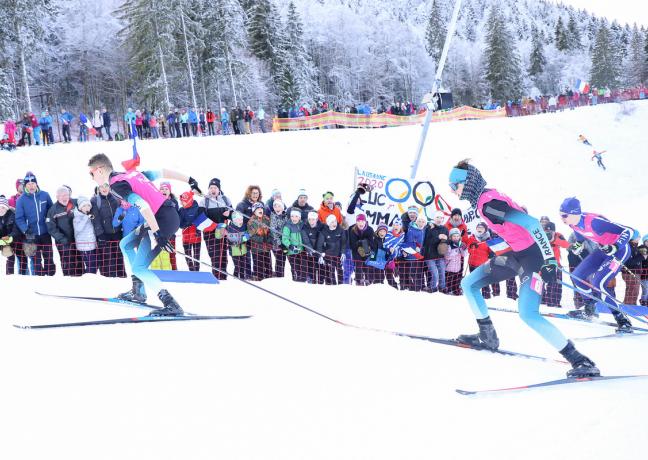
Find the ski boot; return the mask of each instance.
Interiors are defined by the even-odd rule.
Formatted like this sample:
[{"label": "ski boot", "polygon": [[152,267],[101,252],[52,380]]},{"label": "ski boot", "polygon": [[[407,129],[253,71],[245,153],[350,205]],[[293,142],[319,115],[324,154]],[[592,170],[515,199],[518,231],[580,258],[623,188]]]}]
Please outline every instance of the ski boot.
[{"label": "ski boot", "polygon": [[184,316],[184,311],[175,300],[168,292],[166,289],[162,289],[158,294],[158,297],[163,304],[163,308],[152,311],[148,316]]},{"label": "ski boot", "polygon": [[577,351],[572,341],[570,339],[567,345],[560,351],[561,355],[572,365],[572,369],[567,372],[566,374],[568,378],[583,378],[600,376],[600,372],[593,361],[588,358]]},{"label": "ski boot", "polygon": [[143,282],[136,276],[131,275],[133,286],[131,290],[124,293],[117,295],[118,299],[125,300],[133,302],[142,303],[146,302],[147,298]]},{"label": "ski boot", "polygon": [[483,319],[477,319],[477,324],[478,322],[480,332],[476,334],[461,335],[455,339],[459,342],[464,343],[476,348],[485,349],[493,351],[497,350],[499,346],[499,340],[495,329],[489,316]]},{"label": "ski boot", "polygon": [[620,333],[622,334],[629,333],[633,333],[633,327],[626,315],[618,311],[612,310],[612,313],[616,321],[618,326],[616,329],[616,333]]},{"label": "ski boot", "polygon": [[596,307],[595,303],[587,303],[582,310],[572,310],[567,313],[570,317],[578,319],[590,320],[594,318],[598,318],[599,315],[596,311]]}]

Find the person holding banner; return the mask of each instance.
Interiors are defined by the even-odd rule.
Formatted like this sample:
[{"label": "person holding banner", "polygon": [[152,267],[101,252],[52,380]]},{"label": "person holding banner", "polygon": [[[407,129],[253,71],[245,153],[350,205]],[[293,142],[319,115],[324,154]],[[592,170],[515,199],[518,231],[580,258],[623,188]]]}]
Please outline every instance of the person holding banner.
[{"label": "person holding banner", "polygon": [[488,226],[500,236],[509,248],[476,269],[462,280],[461,286],[477,320],[480,333],[461,335],[456,340],[479,348],[494,350],[499,348],[499,339],[489,314],[487,305],[481,293],[482,287],[516,276],[520,278],[520,285],[518,305],[520,318],[563,355],[573,367],[567,373],[568,377],[579,378],[601,375],[593,360],[577,351],[572,341],[567,340],[560,330],[538,312],[544,283],[556,280],[557,263],[547,236],[537,219],[527,214],[520,205],[495,189],[486,189],[486,182],[477,168],[465,160],[458,163],[452,170],[449,177],[450,189],[461,199],[467,200],[479,213]]}]

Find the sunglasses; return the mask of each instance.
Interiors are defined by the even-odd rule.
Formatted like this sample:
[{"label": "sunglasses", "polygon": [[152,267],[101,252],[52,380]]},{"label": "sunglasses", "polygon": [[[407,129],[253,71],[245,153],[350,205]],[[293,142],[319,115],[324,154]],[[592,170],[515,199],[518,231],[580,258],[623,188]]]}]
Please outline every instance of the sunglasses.
[{"label": "sunglasses", "polygon": [[560,214],[561,218],[566,218],[570,216],[568,215],[570,214],[562,213]]},{"label": "sunglasses", "polygon": [[458,182],[454,183],[450,183],[449,186],[451,189],[451,190],[455,191],[457,190],[459,185],[463,183],[461,182]]}]

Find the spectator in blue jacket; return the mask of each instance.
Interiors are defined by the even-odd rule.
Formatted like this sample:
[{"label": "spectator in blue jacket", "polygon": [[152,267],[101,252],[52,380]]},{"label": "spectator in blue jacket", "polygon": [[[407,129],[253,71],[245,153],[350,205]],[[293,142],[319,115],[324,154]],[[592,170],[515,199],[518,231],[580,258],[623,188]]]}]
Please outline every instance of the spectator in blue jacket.
[{"label": "spectator in blue jacket", "polygon": [[[17,201],[15,222],[24,238],[24,247],[25,255],[33,258],[34,274],[40,276],[46,275],[50,276],[54,275],[56,270],[53,260],[53,252],[52,241],[47,228],[47,213],[53,204],[50,195],[46,192],[40,190],[35,175],[29,171],[23,180],[24,192]],[[33,251],[33,245],[37,247]]]},{"label": "spectator in blue jacket", "polygon": [[39,120],[39,124],[41,128],[43,141],[43,145],[49,145],[53,143],[52,122],[52,117],[50,116],[48,111],[43,111]]},{"label": "spectator in blue jacket", "polygon": [[170,138],[179,137],[180,133],[176,133],[175,126],[176,122],[176,118],[174,112],[170,110],[166,117],[167,124],[169,129],[169,136]]},{"label": "spectator in blue jacket", "polygon": [[108,136],[108,140],[112,142],[113,139],[111,135],[111,115],[104,106],[102,109],[102,118],[103,126]]},{"label": "spectator in blue jacket", "polygon": [[194,109],[192,107],[189,111],[188,116],[188,120],[191,126],[192,135],[197,137],[198,127],[198,117]]},{"label": "spectator in blue jacket", "polygon": [[226,135],[230,134],[229,125],[229,114],[224,106],[221,110],[221,123],[222,135]]},{"label": "spectator in blue jacket", "polygon": [[404,289],[419,291],[423,289],[424,270],[423,253],[422,255],[426,223],[426,219],[424,214],[420,214],[414,222],[410,222],[409,229],[406,234],[401,249],[405,260],[402,265],[401,287]]},{"label": "spectator in blue jacket", "polygon": [[73,115],[64,109],[61,109],[61,115],[59,116],[59,120],[62,126],[62,133],[64,142],[67,143],[71,142],[71,136],[70,129],[72,122],[74,119]]},{"label": "spectator in blue jacket", "polygon": [[86,115],[82,112],[79,115],[79,140],[80,142],[84,142],[88,141],[88,119]]},{"label": "spectator in blue jacket", "polygon": [[117,229],[121,226],[123,235],[127,235],[140,225],[146,223],[137,206],[132,206],[128,201],[122,201],[120,206],[115,213],[112,222],[113,227]]},{"label": "spectator in blue jacket", "polygon": [[124,116],[124,120],[127,126],[128,134],[129,134],[129,138],[132,138],[131,127],[135,122],[136,118],[136,116],[132,108],[128,108],[127,112]]}]

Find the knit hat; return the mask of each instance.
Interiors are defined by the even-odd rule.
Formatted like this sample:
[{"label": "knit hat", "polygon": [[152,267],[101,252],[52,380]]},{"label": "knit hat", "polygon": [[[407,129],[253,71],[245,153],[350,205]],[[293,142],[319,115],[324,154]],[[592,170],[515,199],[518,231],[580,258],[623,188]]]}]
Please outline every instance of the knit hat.
[{"label": "knit hat", "polygon": [[273,209],[275,204],[280,204],[282,207],[282,209],[285,209],[285,206],[282,200],[281,199],[277,199],[273,201]]},{"label": "knit hat", "polygon": [[15,185],[16,191],[18,191],[20,186],[23,185],[23,180],[21,179],[17,179]]},{"label": "knit hat", "polygon": [[302,215],[300,210],[296,209],[292,209],[290,212],[290,217],[296,216],[300,218],[300,220]]},{"label": "knit hat", "polygon": [[397,216],[397,218],[396,216],[392,222],[392,226],[397,225],[401,226],[402,228],[402,220],[401,218]]},{"label": "knit hat", "polygon": [[455,209],[452,209],[450,217],[452,218],[453,216],[458,215],[462,217],[462,213],[461,209],[457,208],[453,208]]},{"label": "knit hat", "polygon": [[77,206],[79,209],[85,205],[86,204],[91,205],[91,202],[87,197],[81,196],[77,198]]},{"label": "knit hat", "polygon": [[299,189],[297,195],[298,198],[302,196],[304,196],[308,197],[308,195],[305,189]]},{"label": "knit hat", "polygon": [[555,224],[553,222],[549,222],[544,225],[544,230],[547,231],[555,232],[556,230]]},{"label": "knit hat", "polygon": [[388,228],[386,224],[384,223],[380,223],[377,227],[376,233],[377,233],[381,230],[389,231],[388,230]]},{"label": "knit hat", "polygon": [[192,191],[186,191],[181,194],[180,197],[181,202],[188,202],[193,201],[193,197],[194,195]]},{"label": "knit hat", "polygon": [[28,171],[25,175],[23,182],[24,185],[30,182],[33,182],[37,184],[37,180],[34,174],[30,171]]},{"label": "knit hat", "polygon": [[453,229],[449,230],[449,237],[452,237],[454,234],[461,235],[461,231],[457,228],[451,228]]},{"label": "knit hat", "polygon": [[[328,225],[332,225],[333,223],[337,223],[337,219],[335,215],[333,214],[329,214],[326,219],[327,226]],[[648,235],[647,236],[648,238]]]},{"label": "knit hat", "polygon": [[324,200],[331,198],[333,198],[334,194],[333,192],[327,191],[322,196]]},{"label": "knit hat", "polygon": [[280,190],[276,189],[273,189],[271,193],[271,197],[273,197],[277,195],[281,195],[281,194]]},{"label": "knit hat", "polygon": [[160,189],[164,187],[165,187],[170,191],[168,192],[172,193],[172,190],[171,183],[167,181],[160,183]]},{"label": "knit hat", "polygon": [[367,218],[365,214],[359,214],[356,218],[356,222],[361,221],[367,221]]},{"label": "knit hat", "polygon": [[487,224],[484,222],[480,222],[478,223],[477,223],[476,227],[481,227],[485,230],[489,229],[488,228]]},{"label": "knit hat", "polygon": [[310,211],[309,213],[308,211],[308,219],[310,219],[312,217],[316,219],[318,219],[318,213],[314,211]]},{"label": "knit hat", "polygon": [[6,207],[8,210],[9,206],[8,201],[6,197],[4,195],[0,195],[0,207]]},{"label": "knit hat", "polygon": [[473,207],[476,207],[478,201],[486,186],[486,182],[477,168],[469,164],[468,163],[467,169],[453,168],[453,169],[450,175],[450,183],[464,183],[464,187],[460,199],[464,199],[469,201]]},{"label": "knit hat", "polygon": [[252,206],[252,213],[253,213],[258,209],[264,209],[264,205],[260,202],[255,202]]},{"label": "knit hat", "polygon": [[210,180],[209,185],[210,186],[214,185],[218,187],[219,191],[221,188],[221,184],[220,179],[216,178],[214,178]]},{"label": "knit hat", "polygon": [[408,207],[407,212],[408,213],[412,212],[418,214],[418,207],[414,205]]},{"label": "knit hat", "polygon": [[560,207],[560,212],[566,214],[574,215],[578,215],[582,214],[580,202],[576,197],[567,197],[562,203]]}]

